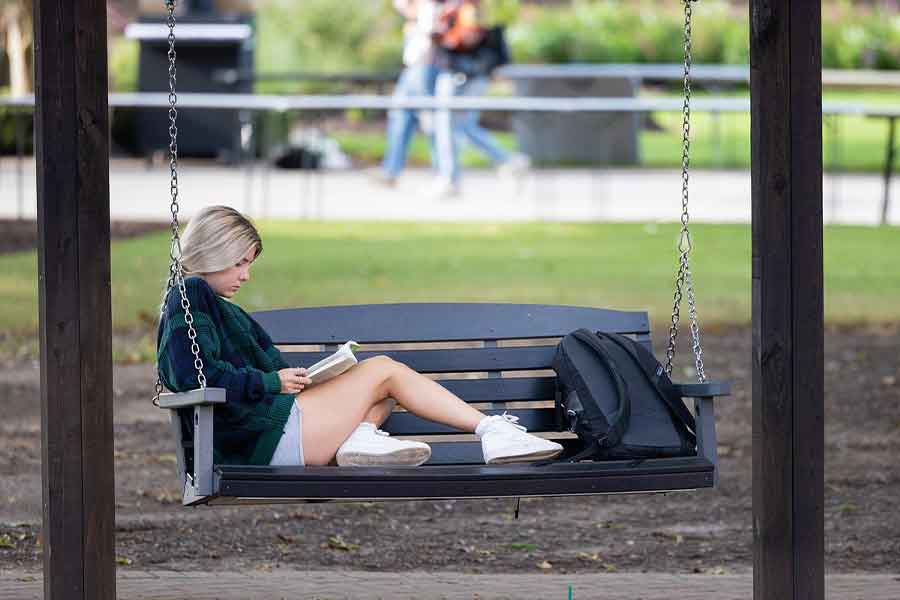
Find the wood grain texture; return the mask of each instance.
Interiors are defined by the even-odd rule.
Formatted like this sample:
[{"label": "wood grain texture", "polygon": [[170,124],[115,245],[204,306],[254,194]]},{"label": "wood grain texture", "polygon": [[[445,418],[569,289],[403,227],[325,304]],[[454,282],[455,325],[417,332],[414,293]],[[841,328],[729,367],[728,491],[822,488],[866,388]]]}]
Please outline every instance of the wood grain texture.
[{"label": "wood grain texture", "polygon": [[38,203],[41,366],[42,444],[45,598],[111,599],[115,597],[111,317],[110,282],[106,8],[103,0],[41,0],[35,2],[36,150]]},{"label": "wood grain texture", "polygon": [[821,84],[821,7],[819,2],[753,0],[750,4],[751,46],[751,109],[753,245],[753,451],[754,598],[824,598],[823,528],[823,342]]}]

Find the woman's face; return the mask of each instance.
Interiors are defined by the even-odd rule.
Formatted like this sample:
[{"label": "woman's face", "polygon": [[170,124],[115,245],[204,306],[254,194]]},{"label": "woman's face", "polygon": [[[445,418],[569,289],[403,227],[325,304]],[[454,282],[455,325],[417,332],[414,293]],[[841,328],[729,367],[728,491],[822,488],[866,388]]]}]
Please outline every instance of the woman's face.
[{"label": "woman's face", "polygon": [[255,246],[250,248],[236,265],[220,271],[203,275],[203,279],[207,282],[216,294],[222,297],[230,299],[235,295],[242,285],[250,279],[250,272],[251,266],[256,256],[257,250]]}]

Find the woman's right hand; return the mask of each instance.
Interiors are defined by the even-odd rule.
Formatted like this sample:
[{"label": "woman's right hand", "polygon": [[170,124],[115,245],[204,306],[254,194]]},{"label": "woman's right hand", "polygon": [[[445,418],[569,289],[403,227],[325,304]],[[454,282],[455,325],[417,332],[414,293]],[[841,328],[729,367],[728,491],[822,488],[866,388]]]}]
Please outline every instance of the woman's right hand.
[{"label": "woman's right hand", "polygon": [[281,393],[287,393],[296,394],[302,391],[307,385],[311,384],[311,379],[306,376],[307,370],[304,368],[286,368],[278,371],[279,378],[281,383]]}]

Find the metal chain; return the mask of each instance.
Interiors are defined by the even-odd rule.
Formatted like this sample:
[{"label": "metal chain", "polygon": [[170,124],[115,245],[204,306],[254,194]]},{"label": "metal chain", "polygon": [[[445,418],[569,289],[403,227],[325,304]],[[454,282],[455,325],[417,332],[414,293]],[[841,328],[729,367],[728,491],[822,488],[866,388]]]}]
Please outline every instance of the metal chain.
[{"label": "metal chain", "polygon": [[[187,296],[181,259],[182,255],[178,216],[179,209],[178,196],[177,93],[176,95],[177,67],[174,30],[176,23],[174,14],[178,0],[166,0],[169,51],[168,55],[169,65],[168,72],[169,94],[169,130],[170,142],[169,147],[171,232],[170,259],[169,275],[160,314],[162,320],[168,301],[170,292],[177,287],[181,298],[181,306],[184,311],[192,352],[194,356],[194,366],[198,373],[197,378],[200,388],[205,388],[207,384],[203,369],[203,362],[200,356],[200,347],[196,340],[197,335],[193,323],[193,317],[190,311],[190,303]],[[153,402],[156,406],[163,389],[161,378],[158,374]]]},{"label": "metal chain", "polygon": [[699,383],[706,382],[706,377],[702,357],[703,353],[700,340],[700,332],[689,259],[692,248],[692,240],[689,228],[689,213],[688,209],[689,193],[690,110],[691,91],[690,82],[690,71],[692,64],[692,3],[697,0],[683,0],[685,16],[684,29],[684,68],[683,89],[684,95],[682,131],[683,135],[682,170],[682,203],[681,230],[678,244],[679,258],[679,268],[676,276],[673,308],[666,358],[665,372],[671,377],[673,368],[680,317],[680,309],[683,297],[686,292],[689,308],[690,328],[697,375]]}]

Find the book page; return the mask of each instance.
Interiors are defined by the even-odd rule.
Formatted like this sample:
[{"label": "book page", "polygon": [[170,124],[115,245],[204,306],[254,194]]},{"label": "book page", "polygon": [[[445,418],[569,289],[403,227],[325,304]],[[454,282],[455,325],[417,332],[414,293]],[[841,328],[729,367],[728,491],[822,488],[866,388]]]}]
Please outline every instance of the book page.
[{"label": "book page", "polygon": [[307,368],[307,375],[312,381],[311,385],[322,383],[346,371],[358,362],[352,351],[359,347],[355,341],[349,341],[344,344],[333,354],[319,361],[313,365]]}]

